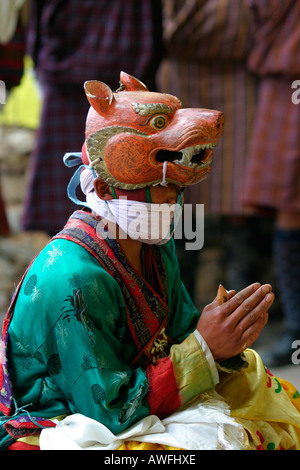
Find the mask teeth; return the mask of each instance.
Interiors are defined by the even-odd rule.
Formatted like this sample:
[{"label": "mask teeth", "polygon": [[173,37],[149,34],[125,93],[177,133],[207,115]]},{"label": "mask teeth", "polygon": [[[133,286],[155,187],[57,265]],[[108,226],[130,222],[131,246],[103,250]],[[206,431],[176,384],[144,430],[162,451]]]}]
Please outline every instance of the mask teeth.
[{"label": "mask teeth", "polygon": [[203,163],[192,163],[191,159],[194,155],[195,154],[201,150],[206,149],[212,149],[218,145],[218,143],[210,143],[206,144],[198,145],[192,147],[188,147],[181,150],[182,155],[181,159],[177,159],[172,162],[178,164],[179,164],[190,167],[195,167],[200,165],[204,166],[207,164]]},{"label": "mask teeth", "polygon": [[167,186],[169,184],[166,181],[166,177],[167,167],[168,161],[164,161],[163,164],[163,176],[162,180],[160,184],[163,186]]},{"label": "mask teeth", "polygon": [[168,182],[166,180],[167,167],[168,161],[164,161],[163,164],[163,172],[162,181],[157,183],[153,184],[153,186],[168,186]]}]

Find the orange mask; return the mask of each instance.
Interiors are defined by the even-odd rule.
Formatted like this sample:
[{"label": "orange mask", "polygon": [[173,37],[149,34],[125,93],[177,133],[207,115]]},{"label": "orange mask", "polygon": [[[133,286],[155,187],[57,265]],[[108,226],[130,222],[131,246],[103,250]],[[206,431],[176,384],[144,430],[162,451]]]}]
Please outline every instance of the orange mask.
[{"label": "orange mask", "polygon": [[185,186],[197,183],[209,173],[213,150],[223,133],[224,117],[220,111],[192,108],[183,108],[179,99],[172,95],[148,91],[145,85],[135,78],[121,71],[119,91],[114,92],[104,83],[97,81],[87,81],[84,86],[87,97],[91,105],[87,118],[84,151],[82,155],[83,163],[93,167],[97,175],[114,187],[126,190],[133,190],[160,183],[171,183],[181,186]]}]

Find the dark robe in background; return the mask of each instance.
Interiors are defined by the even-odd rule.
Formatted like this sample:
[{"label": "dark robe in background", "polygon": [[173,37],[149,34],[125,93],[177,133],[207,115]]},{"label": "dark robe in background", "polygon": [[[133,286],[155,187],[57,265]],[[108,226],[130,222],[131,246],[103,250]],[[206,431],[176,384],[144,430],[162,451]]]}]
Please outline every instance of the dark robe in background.
[{"label": "dark robe in background", "polygon": [[261,208],[283,209],[293,211],[300,211],[300,105],[295,104],[292,100],[292,95],[295,91],[292,87],[292,82],[300,78],[300,2],[292,0],[279,1],[273,0],[252,1],[255,23],[254,44],[248,59],[248,67],[259,79],[258,101],[255,122],[247,162],[245,179],[244,202],[249,205]]},{"label": "dark robe in background", "polygon": [[251,130],[255,114],[256,88],[254,77],[249,73],[246,67],[248,55],[251,50],[253,21],[252,11],[245,0],[192,0],[188,2],[181,0],[163,0],[164,39],[166,52],[159,71],[159,85],[161,91],[168,92],[179,97],[185,107],[198,107],[216,109],[224,112],[226,122],[224,135],[214,153],[211,174],[205,181],[186,190],[185,202],[201,203],[205,205],[205,214],[241,215],[245,212],[241,202],[242,187]]},{"label": "dark robe in background", "polygon": [[145,0],[115,1],[105,0],[50,0],[42,3],[36,0],[32,4],[28,37],[28,51],[34,59],[37,75],[42,86],[43,96],[43,106],[40,126],[35,149],[32,156],[29,177],[28,189],[22,223],[25,230],[43,230],[52,234],[61,229],[67,219],[76,207],[67,197],[66,187],[73,173],[64,166],[62,159],[65,152],[80,151],[84,140],[85,122],[89,105],[83,89],[83,83],[87,80],[97,79],[107,84],[115,90],[119,85],[120,70],[123,70],[145,82],[150,90],[155,88],[155,75],[162,51],[161,10],[160,1]]}]

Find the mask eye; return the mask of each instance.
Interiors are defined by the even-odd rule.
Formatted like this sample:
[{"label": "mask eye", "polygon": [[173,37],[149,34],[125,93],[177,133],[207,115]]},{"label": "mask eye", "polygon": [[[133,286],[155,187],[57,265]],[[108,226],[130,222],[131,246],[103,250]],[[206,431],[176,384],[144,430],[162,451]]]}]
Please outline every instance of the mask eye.
[{"label": "mask eye", "polygon": [[167,122],[167,120],[165,116],[163,115],[157,115],[152,118],[149,123],[152,128],[157,130],[161,130],[162,129],[166,126]]}]

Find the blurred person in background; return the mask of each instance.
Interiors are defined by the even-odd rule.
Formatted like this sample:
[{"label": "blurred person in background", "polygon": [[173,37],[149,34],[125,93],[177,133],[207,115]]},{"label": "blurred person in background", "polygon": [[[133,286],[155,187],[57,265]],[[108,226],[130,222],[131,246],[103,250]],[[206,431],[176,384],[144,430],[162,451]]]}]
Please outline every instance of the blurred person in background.
[{"label": "blurred person in background", "polygon": [[299,133],[300,123],[300,108],[292,99],[293,92],[292,85],[293,81],[300,78],[300,3],[292,0],[281,1],[269,0],[251,1],[254,17],[254,43],[248,61],[248,68],[259,78],[258,98],[252,138],[246,166],[243,199],[244,203],[255,208],[265,214],[271,211],[275,215],[276,223],[273,238],[274,261],[277,273],[279,292],[283,309],[285,328],[280,339],[264,357],[266,364],[272,366],[278,366],[291,363],[292,342],[300,337],[300,137]]},{"label": "blurred person in background", "polygon": [[[225,285],[236,285],[240,288],[251,282],[269,266],[269,257],[273,258],[273,269],[277,276],[277,287],[286,329],[280,341],[265,359],[269,365],[278,366],[291,363],[292,342],[300,337],[300,285],[299,261],[300,257],[299,176],[299,129],[300,109],[292,101],[292,84],[300,75],[300,4],[291,0],[283,2],[268,0],[261,1],[249,0],[192,0],[188,2],[163,0],[164,36],[166,55],[159,70],[159,84],[162,91],[167,89],[181,97],[185,106],[209,107],[222,110],[226,118],[226,130],[224,138],[215,151],[211,177],[200,185],[188,189],[185,202],[204,203],[206,215],[219,215],[217,226],[224,249]],[[191,263],[187,263],[190,273]],[[205,237],[208,243],[210,234]]]},{"label": "blurred person in background", "polygon": [[[206,233],[204,250],[217,239],[222,247],[221,260],[224,252],[224,282],[226,286],[234,285],[241,289],[253,281],[258,257],[253,241],[256,232],[259,228],[259,220],[249,217],[241,199],[246,161],[250,140],[250,134],[255,117],[256,95],[256,78],[248,72],[246,65],[253,38],[252,30],[253,24],[252,12],[246,0],[228,0],[220,2],[219,0],[192,0],[188,2],[181,0],[163,0],[163,15],[165,55],[158,73],[158,83],[161,91],[169,90],[181,98],[185,106],[219,109],[224,112],[226,123],[226,133],[216,149],[210,177],[198,185],[190,187],[186,192],[186,202],[194,204],[199,203],[204,204],[206,221],[211,227]],[[189,282],[189,288],[197,302],[196,287]],[[191,265],[198,266],[193,262],[187,262],[187,273],[191,272]],[[187,254],[181,257],[179,249],[179,259],[187,259]],[[219,274],[218,260],[214,260]],[[184,273],[184,260],[181,266]]]},{"label": "blurred person in background", "polygon": [[114,82],[120,70],[125,70],[129,73],[148,83],[150,87],[155,88],[154,78],[162,51],[161,42],[161,8],[160,1],[146,0],[142,2],[138,0],[131,0],[125,3],[120,0],[91,0],[82,2],[78,0],[50,0],[46,2],[32,0],[28,33],[28,52],[34,60],[36,73],[42,89],[43,99],[41,122],[34,151],[31,160],[28,186],[21,226],[26,230],[42,230],[52,235],[61,229],[70,213],[75,210],[74,204],[67,198],[66,189],[69,178],[68,169],[63,165],[62,157],[68,150],[80,151],[82,144],[82,138],[88,105],[82,85],[87,78],[101,80],[116,89],[119,84]]}]

